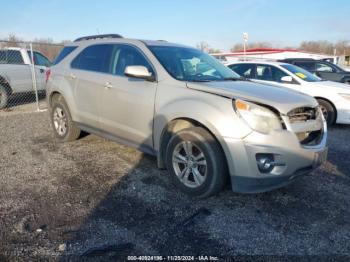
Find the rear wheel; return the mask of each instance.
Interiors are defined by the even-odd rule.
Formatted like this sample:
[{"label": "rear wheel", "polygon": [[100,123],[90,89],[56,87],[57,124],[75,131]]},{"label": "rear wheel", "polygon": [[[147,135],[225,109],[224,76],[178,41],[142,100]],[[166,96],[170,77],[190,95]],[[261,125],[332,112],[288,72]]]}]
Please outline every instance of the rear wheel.
[{"label": "rear wheel", "polygon": [[64,142],[72,141],[78,139],[81,133],[81,131],[75,124],[72,120],[68,107],[62,96],[56,96],[52,103],[52,106],[50,112],[51,120],[55,135],[58,140]]},{"label": "rear wheel", "polygon": [[9,96],[8,92],[4,86],[0,85],[0,109],[2,109],[6,107],[8,103]]},{"label": "rear wheel", "polygon": [[227,175],[226,170],[226,165],[224,155],[218,143],[213,136],[204,129],[200,127],[194,127],[179,131],[171,138],[167,147],[166,159],[168,172],[169,171],[174,182],[182,191],[190,195],[202,197],[206,197],[217,193],[222,190],[222,189],[225,184]]},{"label": "rear wheel", "polygon": [[327,101],[323,99],[317,99],[318,103],[319,103],[320,107],[325,119],[326,119],[327,123],[328,127],[329,126],[333,125],[336,119],[336,111],[332,104]]}]

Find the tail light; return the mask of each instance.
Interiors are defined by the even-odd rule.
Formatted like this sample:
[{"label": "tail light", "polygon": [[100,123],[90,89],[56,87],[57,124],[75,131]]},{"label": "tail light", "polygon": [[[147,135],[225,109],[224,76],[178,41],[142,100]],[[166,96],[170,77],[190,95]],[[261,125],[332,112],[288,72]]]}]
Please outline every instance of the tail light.
[{"label": "tail light", "polygon": [[46,83],[47,83],[51,75],[51,71],[49,68],[46,72]]}]

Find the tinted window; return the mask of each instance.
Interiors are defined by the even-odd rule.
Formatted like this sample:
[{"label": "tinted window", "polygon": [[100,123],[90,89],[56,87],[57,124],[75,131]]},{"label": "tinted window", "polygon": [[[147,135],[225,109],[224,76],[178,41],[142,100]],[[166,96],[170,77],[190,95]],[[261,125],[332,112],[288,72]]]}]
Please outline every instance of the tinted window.
[{"label": "tinted window", "polygon": [[177,80],[184,81],[217,81],[232,80],[232,78],[238,78],[240,77],[213,57],[199,50],[185,47],[163,46],[149,46],[150,49],[168,73]]},{"label": "tinted window", "polygon": [[7,52],[4,50],[0,50],[0,63],[7,63]]},{"label": "tinted window", "polygon": [[315,71],[315,63],[313,62],[306,62],[298,61],[294,63],[295,65],[303,68],[307,70],[312,72]]},{"label": "tinted window", "polygon": [[150,72],[154,73],[151,65],[150,64],[142,54],[142,53],[135,48],[131,46],[125,45],[114,45],[113,56],[113,58],[111,68],[111,73],[116,75],[123,76],[124,76],[124,72],[126,67],[136,65],[141,66],[145,66],[148,70]]},{"label": "tinted window", "polygon": [[105,44],[100,45],[93,45],[86,48],[72,61],[71,66],[72,68],[84,70],[100,72],[104,72],[109,73],[110,58],[112,53],[113,45]]},{"label": "tinted window", "polygon": [[24,62],[21,54],[20,51],[12,50],[7,50],[7,63],[12,64],[24,64]]},{"label": "tinted window", "polygon": [[316,71],[321,72],[335,72],[334,68],[333,68],[330,66],[324,63],[316,63]]},{"label": "tinted window", "polygon": [[252,64],[236,64],[232,65],[229,65],[228,67],[241,76],[247,78],[254,78],[254,65]]},{"label": "tinted window", "polygon": [[[34,64],[36,65],[49,67],[51,64],[51,63],[45,56],[38,52],[33,52],[34,60]],[[31,60],[31,51],[28,51],[28,54]]]},{"label": "tinted window", "polygon": [[77,46],[68,46],[64,47],[56,58],[53,64],[55,64],[55,65],[62,61],[62,60],[77,48]]},{"label": "tinted window", "polygon": [[288,76],[288,74],[286,73],[274,66],[268,65],[257,65],[256,74],[256,79],[268,81],[281,82],[281,78],[285,76]]}]

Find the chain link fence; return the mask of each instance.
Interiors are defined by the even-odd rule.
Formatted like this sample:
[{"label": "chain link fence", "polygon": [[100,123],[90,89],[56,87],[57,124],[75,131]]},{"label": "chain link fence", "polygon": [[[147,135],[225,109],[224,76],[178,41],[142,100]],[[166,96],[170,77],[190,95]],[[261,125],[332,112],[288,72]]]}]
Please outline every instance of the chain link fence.
[{"label": "chain link fence", "polygon": [[0,110],[5,111],[11,111],[15,110],[24,111],[37,111],[46,110],[46,82],[47,72],[53,60],[63,47],[63,45],[57,44],[40,43],[32,42],[25,42],[3,41],[0,40]]}]

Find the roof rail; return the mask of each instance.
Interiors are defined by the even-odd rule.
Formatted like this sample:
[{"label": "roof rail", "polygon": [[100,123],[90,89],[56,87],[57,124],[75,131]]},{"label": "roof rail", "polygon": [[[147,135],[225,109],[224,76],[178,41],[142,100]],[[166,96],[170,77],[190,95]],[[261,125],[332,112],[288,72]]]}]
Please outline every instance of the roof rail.
[{"label": "roof rail", "polygon": [[77,42],[85,40],[99,39],[108,38],[124,38],[121,35],[117,34],[102,34],[98,35],[94,35],[88,36],[78,38],[73,42]]}]

